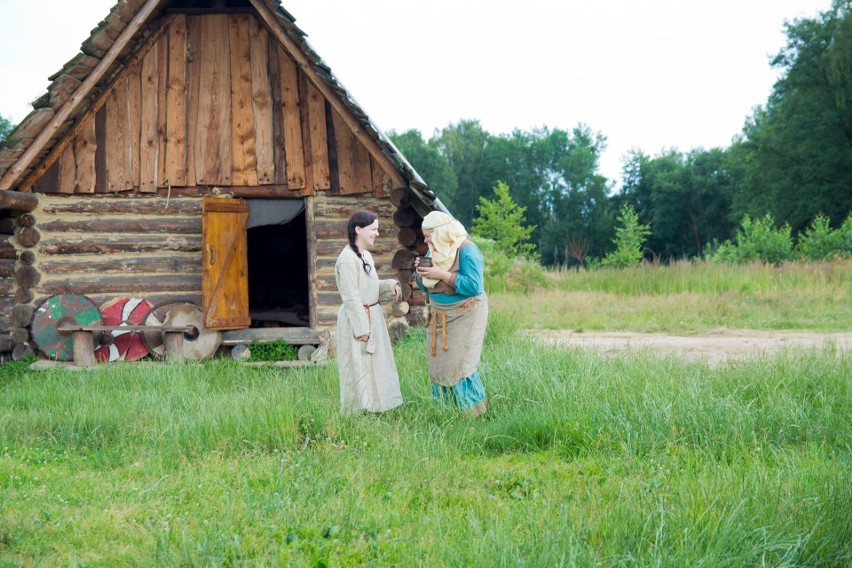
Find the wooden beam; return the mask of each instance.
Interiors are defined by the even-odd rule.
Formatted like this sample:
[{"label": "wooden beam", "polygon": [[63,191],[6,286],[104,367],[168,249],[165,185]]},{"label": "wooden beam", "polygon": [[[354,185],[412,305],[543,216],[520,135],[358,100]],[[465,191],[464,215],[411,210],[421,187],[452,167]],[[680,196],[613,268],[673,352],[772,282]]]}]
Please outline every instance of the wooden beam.
[{"label": "wooden beam", "polygon": [[317,88],[341,116],[359,141],[367,147],[373,149],[375,159],[380,162],[385,170],[399,177],[394,183],[401,186],[404,180],[398,173],[398,166],[379,149],[374,139],[365,132],[360,122],[352,116],[350,111],[337,94],[314,70],[311,64],[312,63],[295,42],[282,30],[275,14],[268,10],[263,0],[250,0],[251,5],[255,8],[273,36],[287,48],[289,54]]},{"label": "wooden beam", "polygon": [[22,174],[32,163],[51,139],[62,126],[83,103],[85,99],[104,76],[114,62],[154,11],[163,0],[148,0],[138,12],[112,45],[104,57],[54,116],[48,125],[39,134],[13,166],[0,179],[0,190],[8,190],[17,182]]}]

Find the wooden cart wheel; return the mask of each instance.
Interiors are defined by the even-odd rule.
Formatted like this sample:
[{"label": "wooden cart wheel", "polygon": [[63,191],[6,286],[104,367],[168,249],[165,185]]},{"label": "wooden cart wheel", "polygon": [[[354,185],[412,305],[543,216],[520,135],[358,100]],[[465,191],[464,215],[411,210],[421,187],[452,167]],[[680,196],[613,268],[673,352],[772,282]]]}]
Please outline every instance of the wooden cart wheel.
[{"label": "wooden cart wheel", "polygon": [[217,351],[221,343],[221,333],[216,330],[206,330],[203,325],[203,311],[199,306],[192,304],[184,304],[175,306],[168,310],[163,323],[167,327],[192,327],[196,331],[185,333],[181,346],[181,352],[176,354],[178,359],[191,360],[202,360],[213,356]]},{"label": "wooden cart wheel", "polygon": [[[169,311],[173,308],[179,306],[195,306],[195,304],[181,301],[166,301],[153,307],[143,323],[150,326],[162,326]],[[142,339],[148,350],[153,355],[160,358],[165,358],[165,351],[162,332],[158,331],[147,331],[142,333]]]},{"label": "wooden cart wheel", "polygon": [[68,293],[47,298],[34,312],[31,327],[31,334],[34,342],[42,354],[49,359],[59,361],[73,361],[73,350],[71,333],[63,334],[58,331],[58,327],[63,324],[82,325],[101,325],[101,316],[95,303],[85,296]]},{"label": "wooden cart wheel", "polygon": [[[113,331],[111,341],[103,342],[94,350],[95,358],[98,362],[113,361],[129,361],[139,359],[149,354],[149,350],[142,340],[141,334],[137,331]],[[120,298],[104,302],[100,307],[101,317],[104,325],[114,326],[133,325],[143,325],[153,307],[147,299],[131,298]]]}]

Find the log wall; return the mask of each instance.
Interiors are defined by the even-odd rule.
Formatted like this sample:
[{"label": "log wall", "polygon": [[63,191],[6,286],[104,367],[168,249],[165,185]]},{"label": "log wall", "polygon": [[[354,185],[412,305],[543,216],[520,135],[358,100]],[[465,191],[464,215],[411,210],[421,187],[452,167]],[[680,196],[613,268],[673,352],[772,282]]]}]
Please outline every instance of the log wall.
[{"label": "log wall", "polygon": [[35,248],[35,260],[32,266],[39,273],[38,282],[32,287],[35,305],[50,296],[69,292],[88,296],[96,304],[118,297],[143,297],[154,303],[170,300],[201,302],[201,200],[194,198],[131,198],[65,197],[44,195],[34,213],[41,238]]},{"label": "log wall", "polygon": [[[400,246],[397,239],[398,229],[393,222],[393,216],[396,208],[388,199],[369,196],[360,196],[348,197],[333,195],[324,192],[314,197],[309,213],[308,226],[313,222],[316,237],[315,250],[315,271],[313,275],[314,284],[311,291],[311,302],[316,304],[317,323],[318,327],[330,327],[335,325],[341,301],[336,285],[334,268],[338,255],[348,243],[346,232],[347,222],[352,213],[360,209],[370,210],[379,216],[379,236],[371,253],[380,279],[396,278],[392,262]],[[386,314],[390,314],[391,306],[384,306]]]}]

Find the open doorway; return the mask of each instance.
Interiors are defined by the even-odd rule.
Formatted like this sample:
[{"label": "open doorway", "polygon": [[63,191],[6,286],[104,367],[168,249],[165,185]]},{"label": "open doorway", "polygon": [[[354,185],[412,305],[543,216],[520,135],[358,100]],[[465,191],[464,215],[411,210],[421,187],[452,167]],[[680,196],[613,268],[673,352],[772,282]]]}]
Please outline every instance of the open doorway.
[{"label": "open doorway", "polygon": [[247,227],[247,241],[249,304],[251,327],[309,327],[309,294],[308,261],[305,207],[303,199],[250,199]]}]

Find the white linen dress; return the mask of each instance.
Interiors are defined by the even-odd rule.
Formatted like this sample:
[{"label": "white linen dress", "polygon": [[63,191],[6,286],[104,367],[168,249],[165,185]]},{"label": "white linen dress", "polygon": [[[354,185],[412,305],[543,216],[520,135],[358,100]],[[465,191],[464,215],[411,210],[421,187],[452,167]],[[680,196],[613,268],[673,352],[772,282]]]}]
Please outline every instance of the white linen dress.
[{"label": "white linen dress", "polygon": [[[403,402],[387,324],[379,301],[389,301],[398,282],[392,279],[379,280],[372,257],[368,250],[362,254],[369,267],[369,275],[365,272],[362,261],[350,247],[346,245],[336,261],[335,270],[337,286],[343,302],[338,312],[337,327],[337,354],[342,412],[349,414],[363,411],[382,412],[398,406]],[[368,334],[368,342],[358,341],[354,338]]]}]

